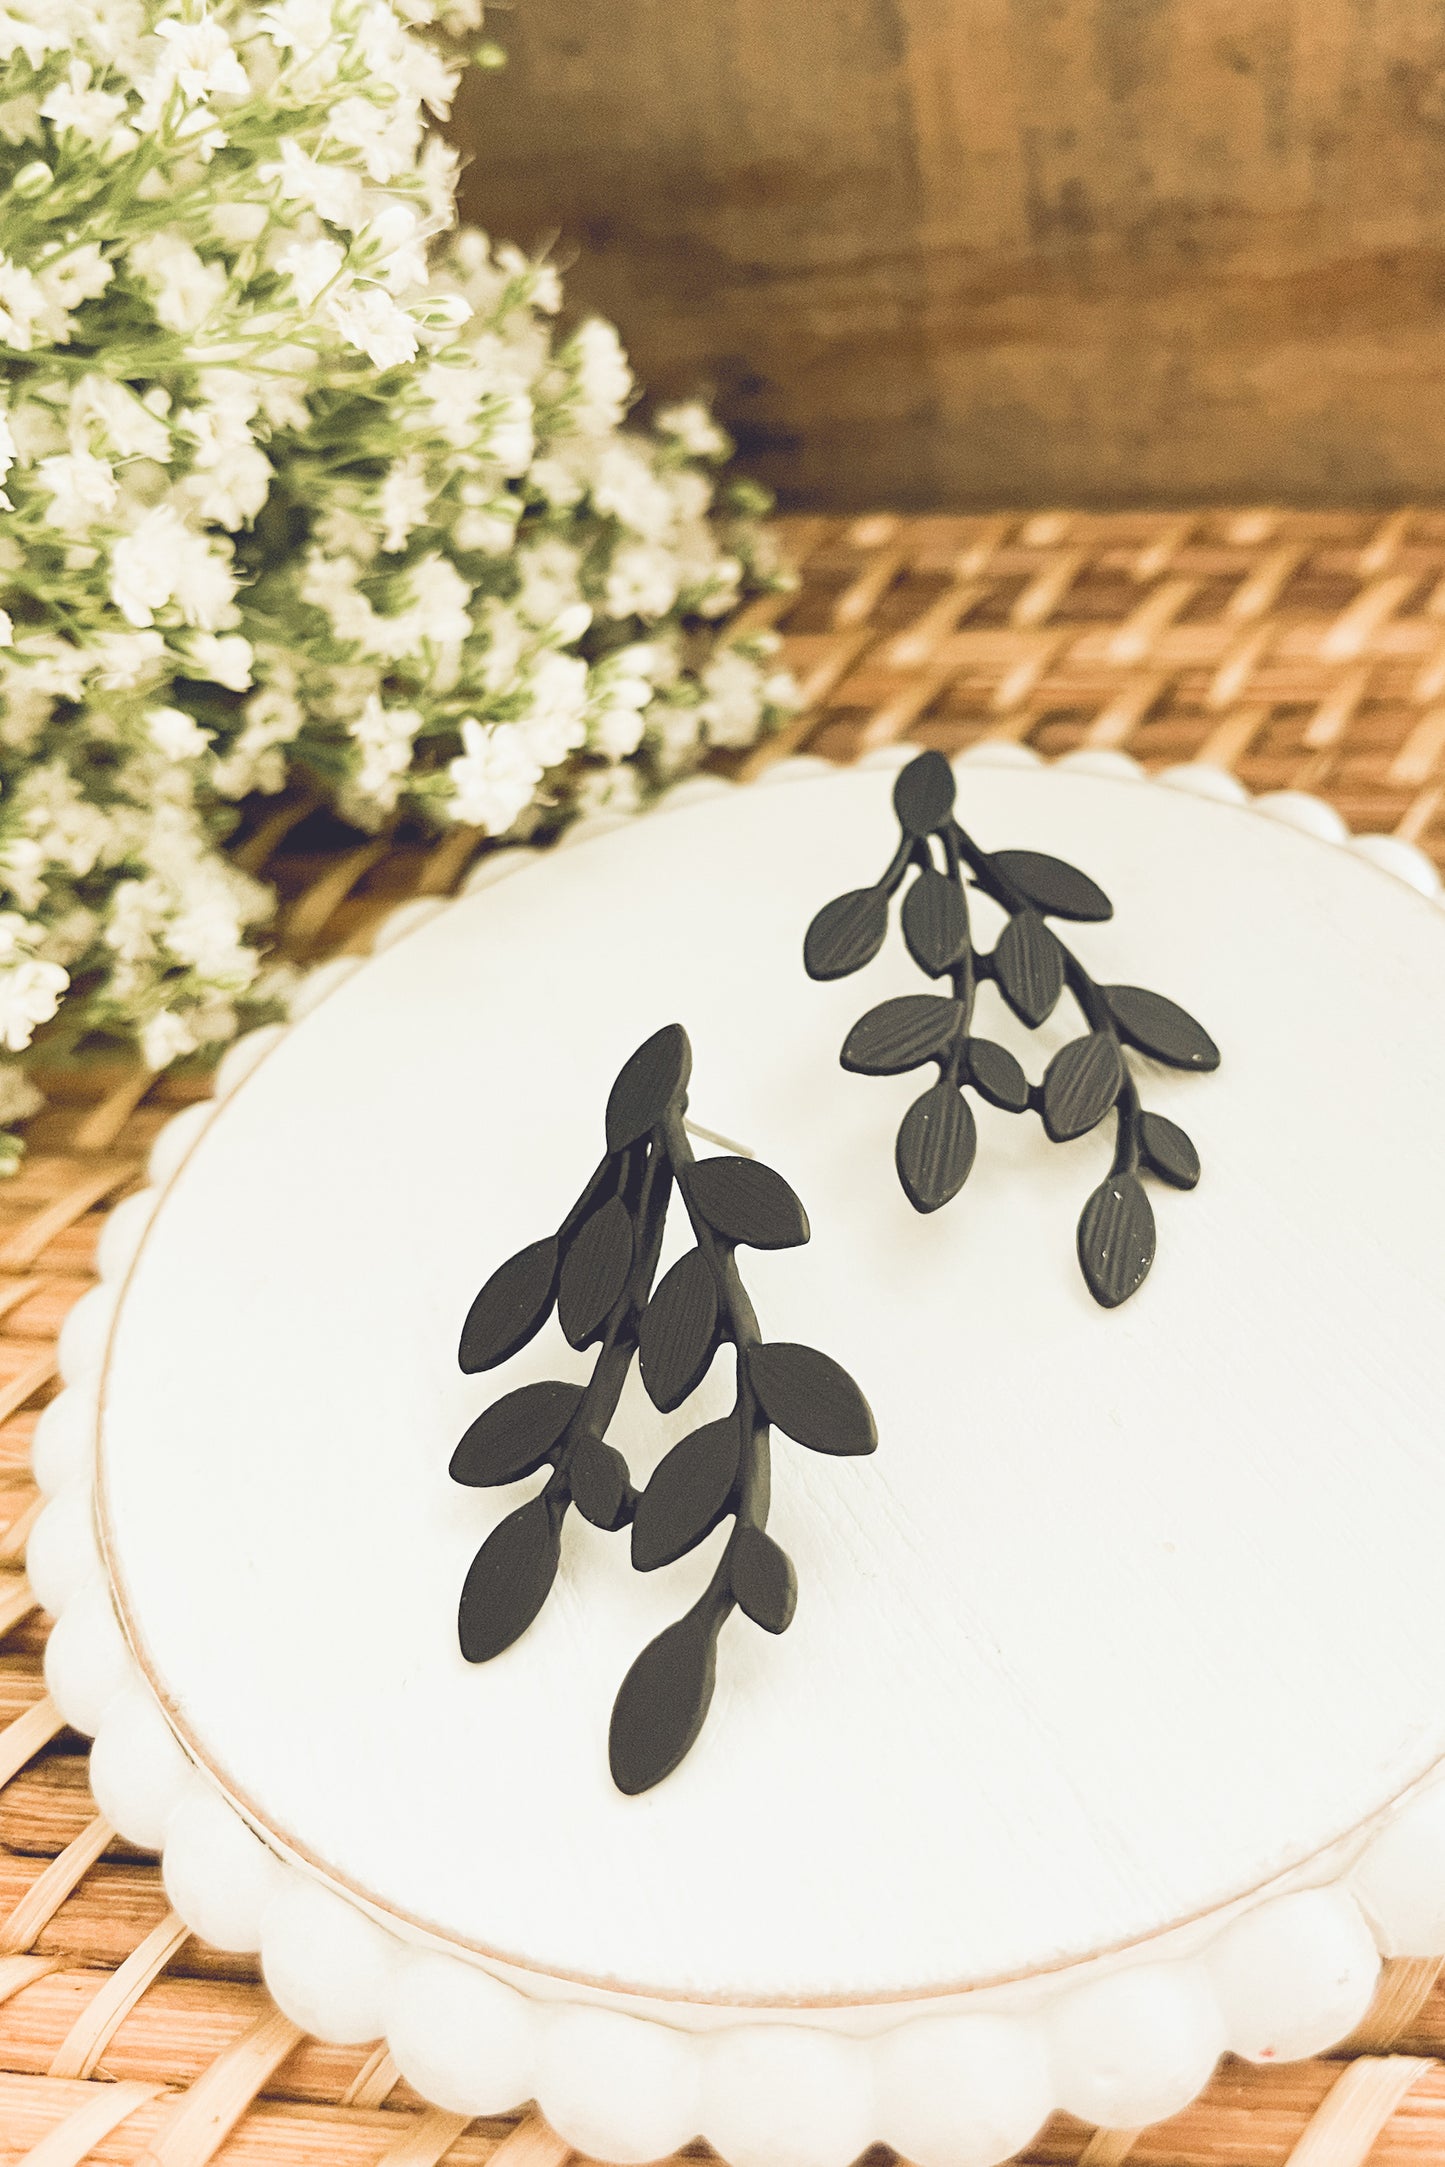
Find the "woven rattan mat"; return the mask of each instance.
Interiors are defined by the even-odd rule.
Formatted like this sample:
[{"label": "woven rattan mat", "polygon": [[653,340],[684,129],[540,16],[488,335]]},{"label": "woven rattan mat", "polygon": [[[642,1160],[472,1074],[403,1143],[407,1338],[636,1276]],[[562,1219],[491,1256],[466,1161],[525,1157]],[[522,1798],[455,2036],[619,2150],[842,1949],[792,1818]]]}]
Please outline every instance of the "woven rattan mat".
[{"label": "woven rattan mat", "polygon": [[[786,738],[740,763],[745,773],[793,748],[845,759],[905,735],[953,751],[984,736],[1008,737],[1053,754],[1083,745],[1126,749],[1151,767],[1194,759],[1233,768],[1252,789],[1303,788],[1329,797],[1355,827],[1398,833],[1445,859],[1445,514],[1309,515],[1251,512],[784,521],[785,539],[803,574],[797,594],[753,606],[753,624],[775,623],[810,703]],[[560,2167],[568,2152],[536,2118],[470,2123],[422,2106],[381,2054],[309,2041],[271,2007],[252,1961],[217,1955],[184,1934],[153,1862],[112,1839],[89,1799],[82,1741],[58,1726],[40,1675],[45,1632],[20,1566],[36,1502],[26,1463],[35,1417],[55,1388],[55,1333],[86,1285],[104,1214],[137,1180],[149,1142],[172,1109],[205,1085],[104,1070],[56,1074],[23,1171],[0,1191],[0,2167],[76,2167],[84,2159],[131,2167],[426,2167],[445,2158],[457,2167]],[[1445,1975],[1435,1962],[1391,1962],[1370,2021],[1341,2057],[1273,2068],[1226,2063],[1201,2101],[1143,2133],[1093,2132],[1060,2116],[1026,2156],[1032,2162],[1122,2167],[1441,2167],[1445,2149]],[[298,957],[362,949],[398,900],[455,886],[477,841],[456,835],[427,853],[376,843],[303,853],[305,804],[283,800],[243,846],[247,862],[282,888],[285,942]]]}]

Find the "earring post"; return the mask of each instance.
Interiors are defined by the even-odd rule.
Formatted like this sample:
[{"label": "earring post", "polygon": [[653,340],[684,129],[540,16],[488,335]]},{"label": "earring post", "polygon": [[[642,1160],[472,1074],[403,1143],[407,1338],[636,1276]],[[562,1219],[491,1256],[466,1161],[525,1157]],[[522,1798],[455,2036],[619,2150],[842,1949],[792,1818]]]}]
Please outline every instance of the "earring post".
[{"label": "earring post", "polygon": [[683,1126],[690,1134],[708,1142],[715,1144],[740,1157],[754,1159],[756,1155],[752,1149],[734,1139],[712,1130],[684,1115]]}]

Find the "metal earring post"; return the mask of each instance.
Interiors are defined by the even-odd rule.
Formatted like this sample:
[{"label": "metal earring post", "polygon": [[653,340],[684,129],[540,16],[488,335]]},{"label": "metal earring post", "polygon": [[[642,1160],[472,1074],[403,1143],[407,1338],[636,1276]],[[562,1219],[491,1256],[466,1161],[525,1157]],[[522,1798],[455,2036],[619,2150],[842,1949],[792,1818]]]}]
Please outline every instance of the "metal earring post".
[{"label": "metal earring post", "polygon": [[756,1157],[755,1152],[745,1145],[698,1123],[684,1115],[683,1126],[691,1135],[719,1146],[736,1155],[750,1160]]}]

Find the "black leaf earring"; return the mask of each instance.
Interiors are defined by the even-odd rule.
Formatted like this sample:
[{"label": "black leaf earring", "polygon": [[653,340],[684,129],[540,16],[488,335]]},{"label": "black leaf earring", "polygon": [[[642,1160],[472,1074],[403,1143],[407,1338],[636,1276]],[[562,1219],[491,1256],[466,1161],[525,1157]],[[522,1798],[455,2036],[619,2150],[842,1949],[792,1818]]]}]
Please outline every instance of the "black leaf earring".
[{"label": "black leaf earring", "polygon": [[[893,794],[901,840],[877,884],[839,896],[816,915],[805,938],[804,967],[814,980],[842,979],[874,960],[887,934],[890,904],[912,867],[917,872],[904,898],[900,919],[908,950],[925,974],[951,980],[951,997],[920,994],[889,999],[862,1016],[843,1043],[841,1065],[854,1073],[892,1076],[935,1061],[939,1080],[910,1107],[899,1130],[895,1158],[901,1185],[918,1212],[933,1212],[959,1193],[974,1163],[977,1126],[964,1089],[1009,1112],[1036,1111],[1054,1143],[1084,1135],[1116,1112],[1116,1147],[1110,1174],[1084,1204],[1076,1245],[1085,1281],[1097,1303],[1116,1308],[1139,1288],[1155,1257],[1155,1222],[1140,1176],[1146,1171],[1182,1190],[1197,1184],[1201,1165],[1191,1140],[1174,1122],[1143,1109],[1125,1047],[1182,1070],[1216,1069],[1220,1052],[1203,1028],[1172,1000],[1136,986],[1099,986],[1044,920],[1104,921],[1112,917],[1112,904],[1091,879],[1063,861],[1024,849],[985,853],[954,819],[955,779],[947,759],[930,750],[902,769]],[[1035,1030],[1051,1015],[1066,987],[1088,1028],[1050,1060],[1040,1083],[1031,1084],[1011,1051],[971,1032],[977,985],[989,978],[1022,1023]],[[1009,915],[991,954],[972,946],[964,869],[973,885]]]},{"label": "black leaf earring", "polygon": [[[779,1174],[744,1156],[695,1160],[684,1121],[692,1051],[681,1025],[656,1032],[624,1065],[607,1100],[605,1156],[559,1229],[502,1264],[477,1294],[463,1328],[458,1360],[467,1374],[495,1367],[527,1345],[555,1310],[570,1345],[599,1350],[587,1385],[554,1380],[522,1386],[487,1408],[464,1434],[451,1460],[452,1479],[474,1487],[506,1484],[551,1468],[542,1490],[493,1529],[468,1570],[459,1604],[459,1638],[467,1661],[488,1661],[516,1641],[537,1616],[554,1582],[568,1509],[610,1532],[630,1525],[632,1564],[646,1572],[680,1560],[731,1515],[733,1526],[711,1579],[696,1603],[637,1656],[616,1697],[608,1742],[613,1780],[624,1793],[644,1792],[672,1772],[697,1740],[712,1698],[718,1635],[734,1608],[775,1634],[791,1623],[797,1589],[791,1560],[768,1533],[771,1424],[812,1450],[835,1455],[870,1454],[878,1442],[871,1412],[856,1384],[832,1358],[803,1345],[763,1341],[735,1259],[738,1246],[782,1250],[811,1238],[802,1204]],[[639,1494],[622,1453],[605,1439],[634,1357],[654,1406],[673,1412],[697,1389],[724,1343],[736,1349],[737,1394],[730,1414],[694,1430],[669,1450]],[[695,1242],[653,1287],[673,1187],[680,1193]]]}]

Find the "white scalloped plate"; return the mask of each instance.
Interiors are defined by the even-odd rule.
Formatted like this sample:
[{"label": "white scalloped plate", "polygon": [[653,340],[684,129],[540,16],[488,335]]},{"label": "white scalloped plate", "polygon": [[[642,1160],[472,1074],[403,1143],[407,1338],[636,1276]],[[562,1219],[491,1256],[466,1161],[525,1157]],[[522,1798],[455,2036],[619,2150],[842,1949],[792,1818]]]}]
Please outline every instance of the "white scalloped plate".
[{"label": "white scalloped plate", "polygon": [[[1424,1545],[1445,1500],[1424,1425],[1410,1426],[1408,1394],[1390,1399],[1399,1357],[1372,1303],[1375,1282],[1394,1285],[1388,1254],[1341,1259],[1339,1270],[1358,1273],[1367,1378],[1363,1404],[1386,1406],[1378,1456],[1356,1466],[1357,1512],[1348,1512],[1349,1484],[1321,1474],[1322,1494],[1333,1501],[1321,1526],[1328,1570],[1302,1623],[1303,1643],[1286,1634],[1277,1610],[1258,1608],[1281,1681],[1278,1722],[1272,1726],[1267,1695],[1241,1724],[1253,1762],[1240,1758],[1200,1825],[1221,1824],[1217,1859],[1209,1837],[1168,1842],[1162,1777],[1159,1800],[1131,1826],[1128,1796],[1150,1782],[1150,1750],[1167,1756],[1180,1747],[1162,1704],[1135,1769],[1090,1768],[1071,1749],[1059,1760],[1057,1825],[1074,1841],[1075,1807],[1065,1797],[1071,1785],[1086,1794],[1079,1824],[1100,1837],[1102,1801],[1118,1801],[1117,1849],[1093,1886],[1043,1897],[1030,1906],[1023,1892],[1027,1846],[1046,1839],[1012,1832],[1005,1811],[1007,1783],[990,1806],[989,1785],[961,1759],[949,1813],[939,1811],[936,1759],[917,1761],[930,1772],[911,1790],[905,1767],[891,1808],[897,1832],[890,1847],[877,1836],[886,1827],[888,1796],[861,1779],[857,1801],[835,1780],[838,1832],[815,1819],[816,1843],[801,1818],[789,1838],[792,1867],[778,1882],[776,1935],[764,1912],[753,1918],[747,1875],[728,1904],[713,1905],[705,1877],[718,1871],[710,1802],[733,1797],[726,1787],[751,1752],[785,1756],[787,1726],[801,1720],[787,1695],[802,1688],[780,1659],[795,1637],[806,1652],[805,1620],[754,1664],[725,1640],[723,1665],[734,1664],[746,1683],[723,1691],[702,1745],[655,1799],[637,1856],[656,1855],[666,1899],[658,1906],[612,1904],[611,1876],[638,1887],[637,1868],[622,1868],[634,1835],[566,1758],[599,1689],[590,1674],[555,1724],[562,1743],[540,1730],[525,1753],[496,1752],[498,1740],[515,1741],[536,1695],[536,1672],[510,1658],[513,1700],[492,1704],[484,1734],[492,1740],[495,1786],[519,1789],[521,1818],[493,1814],[495,1841],[510,1829],[508,1863],[540,1877],[539,1860],[525,1861],[528,1813],[544,1821],[552,1782],[526,1791],[550,1751],[561,1756],[575,1802],[574,1848],[545,1853],[562,1892],[537,1901],[537,1934],[524,1946],[525,1911],[497,1886],[494,1911],[513,1923],[494,1940],[471,1925],[479,1898],[463,1865],[452,1865],[445,1816],[437,1820],[435,1887],[399,1891],[359,1869],[365,1813],[357,1821],[357,1842],[319,1845],[314,1819],[298,1829],[299,1812],[271,1813],[288,1773],[270,1768],[273,1742],[245,1708],[245,1664],[237,1668],[231,1715],[205,1704],[224,1666],[207,1656],[200,1631],[193,1675],[154,1584],[174,1577],[163,1546],[146,1549],[144,1483],[123,1470],[150,1463],[116,1351],[142,1347],[166,1318],[146,1314],[147,1275],[132,1279],[137,1257],[166,1254],[147,1238],[158,1205],[183,1213],[222,1153],[195,1150],[217,1107],[233,1097],[290,1035],[277,1029],[253,1033],[226,1056],[213,1105],[188,1109],[156,1143],[150,1177],[154,1185],[113,1213],[101,1246],[102,1283],[73,1313],[61,1337],[67,1388],[38,1424],[35,1475],[51,1501],[37,1524],[27,1558],[33,1587],[57,1620],[47,1652],[48,1685],[68,1722],[95,1738],[91,1768],[96,1799],[112,1823],[132,1841],[163,1851],[167,1887],[180,1914],[203,1939],[236,1950],[260,1950],[268,1982],[284,2010],[318,2036],[359,2041],[385,2035],[405,2075],[425,2096],[460,2113],[500,2112],[534,2096],[559,2133],[590,2155],[619,2161],[654,2159],[703,2132],[736,2167],[842,2167],[871,2141],[883,2139],[925,2167],[986,2167],[1023,2145],[1056,2106],[1106,2125],[1136,2126],[1176,2111],[1206,2082],[1220,2051],[1280,2059],[1321,2051],[1355,2026],[1373,1994],[1380,1955],[1445,1954],[1445,1783],[1433,1771],[1445,1747],[1445,1695],[1433,1693],[1424,1661],[1406,1666],[1398,1693],[1385,1709],[1369,1705],[1368,1683],[1403,1648],[1422,1645],[1408,1570],[1397,1571],[1385,1539],[1412,1540],[1392,1485],[1416,1486],[1406,1499]],[[789,1159],[768,1134],[769,1101],[748,1102],[746,1065],[698,1061],[693,1096],[699,1117],[727,1128],[751,1119],[764,1155],[792,1177],[812,1150],[823,1153],[799,1182],[815,1221],[811,1279],[799,1291],[793,1261],[758,1263],[770,1305],[819,1314],[809,1321],[818,1342],[849,1358],[856,1339],[867,1340],[864,1312],[849,1309],[862,1268],[855,1253],[844,1288],[837,1278],[845,1237],[823,1170],[829,1141],[797,1136]],[[1421,953],[1445,960],[1445,928],[1411,916],[1439,894],[1434,868],[1418,853],[1388,837],[1350,842],[1335,814],[1296,792],[1256,801],[1260,814],[1314,843],[1341,844],[1418,892],[1406,912],[1399,887],[1344,883],[1389,925],[1399,924]],[[869,1558],[868,1541],[839,1532],[861,1494],[850,1486],[854,1469],[887,1475],[888,1425],[876,1463],[829,1463],[789,1503],[786,1482],[777,1509],[800,1514],[800,1498],[826,1531],[810,1554],[806,1523],[799,1517],[806,1602],[813,1588],[846,1647],[858,1588],[837,1568],[850,1555]],[[1149,1308],[1153,1281],[1121,1317],[1142,1331],[1175,1313],[1168,1308],[1171,1273],[1178,1288],[1217,1238],[1208,1186],[1161,1209],[1161,1255],[1155,1277],[1164,1290]],[[1227,1204],[1229,1127],[1226,1097],[1232,1071],[1247,1094],[1249,1046],[1227,1045],[1225,1071],[1169,1085],[1172,1111],[1204,1141],[1216,1198]],[[1316,1037],[1301,1037],[1301,1138],[1310,1140],[1309,1063],[1357,1060],[1363,1138],[1376,1091],[1380,1049],[1351,1037],[1350,1013],[1329,1013]],[[96,1532],[93,1494],[98,1399],[106,1376],[108,1418],[127,1441],[119,1478],[109,1433],[104,1519],[131,1639],[119,1624]],[[1156,1525],[1152,1478],[1146,1465],[1131,1500],[1131,1542],[1100,1537],[1087,1557],[1088,1571],[1105,1587],[1128,1581],[1141,1539],[1137,1529]],[[1390,1224],[1404,1246],[1403,1274],[1418,1249],[1426,1306],[1434,1304],[1438,1324],[1438,1272],[1432,1277],[1425,1249],[1434,1184],[1445,1177],[1435,1154],[1422,1163],[1421,1198],[1407,1197]],[[393,951],[404,940],[408,975],[424,976],[427,940],[444,941],[449,906],[427,900],[400,907],[377,947]],[[1310,1699],[1308,1634],[1343,1645],[1346,1625],[1359,1643],[1353,1700],[1347,1680]],[[878,1155],[883,1086],[838,1079],[838,1124],[856,1123],[858,1151]],[[1048,1183],[1028,1155],[1007,1170],[1016,1198],[999,1239],[1028,1247],[1040,1235],[1028,1196]],[[756,1828],[743,1827],[737,1841],[762,1873],[771,1834],[791,1827],[792,1795],[765,1797]],[[1231,776],[1183,768],[1160,778],[1165,785],[1224,805],[1243,805],[1246,796]],[[1198,1390],[1221,1407],[1282,1389],[1261,1344],[1259,1371],[1226,1389],[1200,1369]],[[1261,1490],[1252,1507],[1261,1525],[1279,1525],[1281,1577],[1303,1568],[1289,1555],[1288,1516],[1268,1494],[1267,1456],[1236,1464],[1246,1473],[1257,1464]],[[701,808],[731,799],[730,787],[707,779],[682,785],[659,810],[668,817],[699,807],[699,836],[711,831]],[[202,1481],[190,1486],[197,1526],[218,1542],[216,1585],[232,1597],[239,1585]],[[1079,754],[1062,766],[1102,782],[1139,784],[1142,772],[1122,754]],[[298,1006],[308,1014],[369,964],[340,960],[314,973]],[[195,1460],[223,1489],[222,1412],[207,1427],[191,1413]],[[1323,1433],[1335,1417],[1311,1377],[1276,1403]],[[1079,1311],[1057,1311],[1087,1366],[1092,1337],[1119,1329],[1081,1297]],[[484,860],[465,887],[469,897],[526,865],[547,878],[532,853],[504,851]],[[946,1854],[950,1825],[976,1847],[991,1811],[997,1820],[994,1850],[956,1874]],[[1099,1620],[1080,1595],[1072,1628],[1049,1627],[1056,1649],[1076,1636],[1097,1668]],[[1194,1718],[1213,1751],[1228,1693],[1211,1697],[1210,1680],[1186,1681],[1199,1706]],[[959,764],[963,775],[991,766],[1033,769],[1034,756],[1017,746],[984,747]],[[582,1650],[618,1622],[595,1604],[563,1629]],[[1310,1464],[1303,1443],[1280,1421],[1280,1483]],[[696,1968],[700,1921],[719,1938],[717,1990]],[[918,1890],[934,1875],[948,1926],[943,1955]],[[783,762],[763,779],[772,786],[800,785],[824,771],[813,761]],[[243,1606],[230,1612],[231,1632],[255,1635],[257,1677],[266,1675],[266,1636]],[[1237,1532],[1223,1512],[1209,1542],[1239,1572]],[[696,1891],[676,1879],[690,1815],[698,1856]],[[305,1683],[324,1634],[286,1644]],[[876,1612],[899,1597],[896,1559],[869,1593]],[[1237,1634],[1220,1633],[1221,1672],[1245,1677]],[[346,1015],[365,1016],[368,976],[330,1016],[339,1031]],[[888,1286],[906,1269],[912,1250],[874,1261],[879,1280]],[[811,1743],[825,1760],[833,1739],[829,1692]],[[1316,1792],[1320,1811],[1303,1795],[1297,1808],[1286,1797],[1290,1767]],[[977,1721],[987,1688],[977,1681],[953,1705]],[[1236,1578],[1231,1607],[1253,1618],[1258,1591]],[[1082,1482],[1073,1498],[1081,1542],[1086,1542],[1091,1490]],[[344,1756],[345,1741],[318,1725],[317,1757]],[[929,1239],[961,1239],[947,1228],[963,1202],[927,1225]],[[1320,1717],[1327,1701],[1336,1715],[1337,1774]],[[807,1002],[837,989],[810,989],[798,971],[799,1041]],[[1358,1517],[1359,1570],[1350,1578],[1341,1564]],[[1215,1509],[1208,1483],[1200,1483],[1194,1504],[1204,1527]],[[466,1928],[452,1931],[443,1911],[448,1881]],[[887,855],[886,796],[878,792],[878,859]],[[176,1465],[158,1446],[155,1477],[176,1486]],[[1299,844],[1282,849],[1281,863],[1319,868]],[[395,1638],[384,1586],[371,1586],[370,1598]],[[1300,1735],[1271,1762],[1270,1728]],[[490,1232],[480,1242],[474,1279],[494,1262]],[[830,1887],[857,1948],[826,1914]],[[889,770],[910,755],[897,747],[865,764]],[[577,1133],[601,1117],[589,1085]],[[1423,989],[1403,983],[1376,1001],[1402,1003]],[[1160,1459],[1162,1483],[1179,1482],[1178,1455]],[[113,1338],[119,1296],[125,1291],[129,1331]],[[820,1077],[806,1056],[808,1103],[816,1107]],[[899,1218],[899,1243],[918,1242],[917,1222]],[[1407,1126],[1415,1105],[1406,1084],[1395,1094]],[[1432,1058],[1429,1030],[1415,1030],[1420,1063]],[[379,1738],[369,1748],[378,1769],[395,1750]],[[358,1187],[378,1184],[377,1163],[357,1169]],[[388,1156],[388,1138],[378,1138],[380,1168],[406,1163]],[[158,1433],[177,1419],[155,1400]],[[740,1915],[735,1947],[727,1938],[727,1910]],[[632,1630],[637,1618],[619,1597],[621,1626]],[[1126,1727],[1110,1748],[1117,1762],[1131,1734]],[[806,1796],[807,1771],[794,1769],[792,1788]],[[528,1662],[541,1662],[560,1642],[541,1643]],[[475,1406],[475,1386],[446,1389]],[[1119,928],[1117,953],[1128,954],[1130,927]],[[262,1557],[274,1591],[284,1572]],[[265,1481],[265,1446],[257,1446],[257,1481]],[[1121,1654],[1120,1692],[1127,1693],[1130,1666]],[[450,1345],[457,1320],[448,1315],[440,1335]],[[916,1688],[906,1675],[897,1690],[904,1703]],[[992,1192],[983,1188],[978,1209],[986,1221]],[[1167,991],[1189,990],[1142,969]],[[243,1093],[238,1107],[263,1103],[258,1092]],[[1040,1601],[1058,1586],[1043,1572]],[[1389,1138],[1379,1144],[1383,1163],[1393,1165]],[[610,1974],[596,1950],[616,1952]],[[303,1523],[317,1499],[297,1503]],[[1034,834],[986,839],[1038,842]],[[1428,1397],[1427,1374],[1410,1386]],[[1264,1320],[1277,1343],[1280,1318]],[[1422,994],[1445,988],[1445,971]],[[1327,1249],[1330,1215],[1319,1215]],[[285,1511],[285,1497],[271,1501],[273,1515]],[[1292,1511],[1301,1503],[1293,1489],[1285,1499]],[[1117,1598],[1121,1616],[1130,1610],[1127,1595]]]}]

